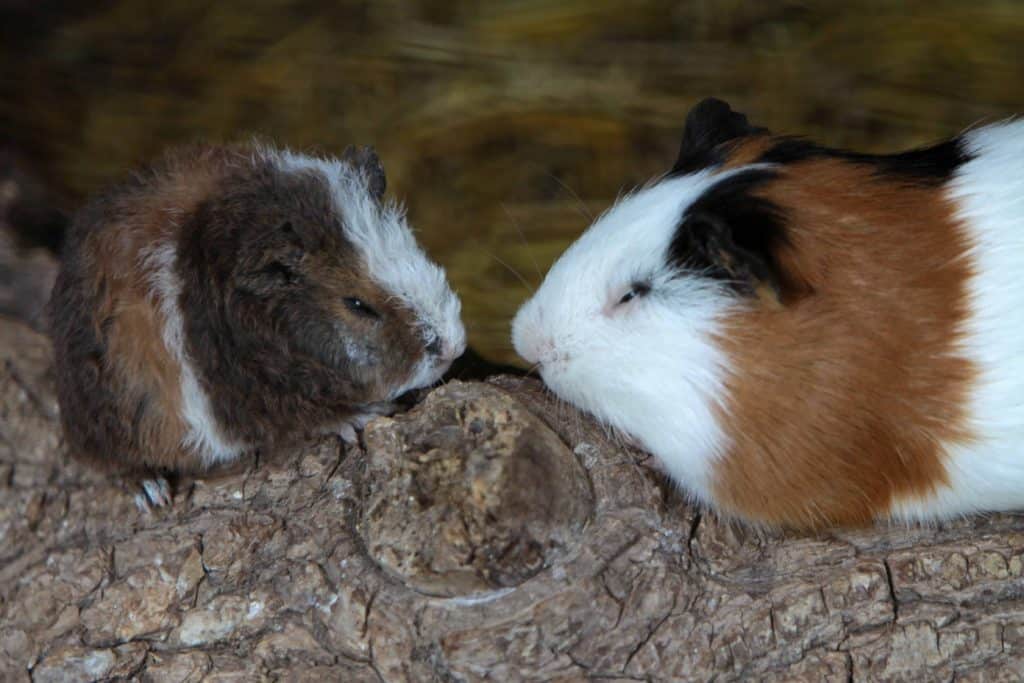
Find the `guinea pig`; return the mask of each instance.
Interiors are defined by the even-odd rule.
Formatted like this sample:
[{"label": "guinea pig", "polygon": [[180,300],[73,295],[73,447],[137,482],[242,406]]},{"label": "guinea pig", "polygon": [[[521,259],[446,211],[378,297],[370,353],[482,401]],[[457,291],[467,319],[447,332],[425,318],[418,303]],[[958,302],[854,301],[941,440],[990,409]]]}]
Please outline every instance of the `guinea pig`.
[{"label": "guinea pig", "polygon": [[1024,120],[977,127],[936,146],[889,155],[873,155],[828,148],[800,138],[773,136],[721,101],[708,98],[688,113],[678,159],[667,174],[616,202],[564,252],[513,320],[512,345],[559,397],[592,414],[657,457],[658,464],[689,497],[727,516],[770,526],[805,528],[866,525],[876,520],[929,521],[971,513],[1024,508]]},{"label": "guinea pig", "polygon": [[341,159],[319,158],[254,144],[233,146],[201,146],[175,151],[92,201],[76,215],[67,235],[61,267],[49,307],[63,429],[72,454],[132,471],[145,481],[139,507],[168,504],[171,492],[161,473],[193,472],[234,460],[247,451],[309,433],[333,431],[350,441],[370,417],[393,410],[391,402],[404,393],[436,382],[467,345],[457,297],[449,287],[443,269],[428,259],[414,239],[401,206],[383,199],[386,176],[372,148],[348,149]]}]

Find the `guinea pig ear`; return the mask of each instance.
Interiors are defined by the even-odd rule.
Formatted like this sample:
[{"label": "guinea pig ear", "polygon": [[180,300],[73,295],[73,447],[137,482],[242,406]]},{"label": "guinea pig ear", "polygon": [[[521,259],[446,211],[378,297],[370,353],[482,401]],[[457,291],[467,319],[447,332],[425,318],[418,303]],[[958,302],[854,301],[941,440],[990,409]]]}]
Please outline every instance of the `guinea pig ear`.
[{"label": "guinea pig ear", "polygon": [[357,147],[349,145],[342,154],[342,160],[346,161],[362,173],[366,179],[369,193],[378,203],[382,201],[386,188],[386,178],[382,162],[372,146]]},{"label": "guinea pig ear", "polygon": [[721,161],[715,154],[716,147],[726,142],[748,136],[768,133],[767,129],[751,125],[745,115],[735,111],[724,101],[713,98],[706,98],[697,104],[688,114],[678,157],[672,168],[672,174],[684,174],[698,171]]},{"label": "guinea pig ear", "polygon": [[295,284],[299,278],[299,273],[306,249],[302,237],[291,220],[286,220],[277,225],[272,234],[260,243],[257,251],[238,261],[236,275],[239,290],[254,294],[265,295]]},{"label": "guinea pig ear", "polygon": [[788,243],[781,210],[771,201],[753,194],[754,188],[775,176],[770,171],[751,171],[727,179],[709,189],[688,208],[670,244],[669,257],[673,266],[719,280],[742,295],[754,297],[770,308],[780,308],[790,292],[789,281],[779,263],[779,250]]}]

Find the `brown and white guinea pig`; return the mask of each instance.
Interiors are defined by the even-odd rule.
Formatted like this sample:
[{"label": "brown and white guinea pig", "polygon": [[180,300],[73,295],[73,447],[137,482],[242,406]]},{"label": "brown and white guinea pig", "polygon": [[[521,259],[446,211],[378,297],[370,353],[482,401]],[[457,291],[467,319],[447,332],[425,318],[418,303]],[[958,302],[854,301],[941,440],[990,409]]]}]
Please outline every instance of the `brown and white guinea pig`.
[{"label": "brown and white guinea pig", "polygon": [[197,470],[236,459],[244,451],[308,432],[335,431],[350,439],[370,416],[390,410],[390,402],[405,392],[435,383],[466,347],[459,302],[441,269],[418,247],[399,205],[383,201],[385,178],[378,158],[371,149],[349,149],[341,159],[317,158],[255,144],[178,150],[90,203],[77,215],[67,237],[61,270],[50,303],[59,399],[66,438],[73,454],[131,469],[147,479],[140,505],[168,503],[170,492],[160,472]]},{"label": "brown and white guinea pig", "polygon": [[678,160],[668,174],[617,202],[562,255],[513,322],[513,344],[556,394],[626,434],[659,458],[670,477],[692,497],[730,516],[767,524],[801,527],[865,524],[877,519],[932,520],[979,511],[1024,508],[1024,120],[979,127],[931,148],[879,156],[829,149],[798,138],[772,136],[719,100],[708,99],[689,113]]}]

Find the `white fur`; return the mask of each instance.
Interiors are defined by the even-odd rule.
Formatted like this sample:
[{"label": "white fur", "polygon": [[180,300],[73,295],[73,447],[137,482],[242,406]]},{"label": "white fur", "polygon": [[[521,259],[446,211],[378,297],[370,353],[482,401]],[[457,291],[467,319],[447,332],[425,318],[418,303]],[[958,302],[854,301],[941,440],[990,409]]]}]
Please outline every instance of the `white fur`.
[{"label": "white fur", "polygon": [[405,217],[404,209],[392,201],[377,204],[367,189],[367,178],[347,162],[330,158],[318,158],[286,151],[266,152],[269,158],[275,159],[282,168],[293,172],[312,171],[321,173],[331,188],[335,207],[343,217],[345,234],[359,252],[371,277],[381,286],[413,311],[419,323],[425,344],[441,340],[441,362],[427,357],[415,368],[405,384],[393,391],[392,398],[410,389],[430,385],[438,380],[453,360],[462,354],[466,346],[466,333],[460,318],[461,302],[450,288],[443,269],[428,258],[416,241]]},{"label": "white fur", "polygon": [[[392,398],[411,389],[433,384],[465,349],[466,336],[460,317],[460,302],[448,285],[443,269],[430,261],[416,242],[406,222],[403,209],[394,203],[378,205],[369,194],[366,178],[347,163],[332,159],[320,159],[290,152],[261,149],[258,153],[289,172],[312,171],[321,173],[331,187],[335,206],[344,220],[346,235],[359,251],[371,275],[379,284],[413,310],[422,329],[425,344],[440,338],[442,351],[440,359],[425,355],[405,383],[392,392]],[[183,319],[179,304],[183,284],[176,272],[176,251],[173,236],[169,235],[142,254],[143,266],[150,274],[159,308],[164,319],[163,341],[168,350],[179,365],[183,409],[182,416],[188,427],[181,446],[193,452],[208,466],[236,459],[250,445],[229,439],[214,416],[208,396],[201,386],[186,348]]]},{"label": "white fur", "polygon": [[[729,296],[693,276],[667,282],[663,270],[666,248],[685,207],[707,188],[731,174],[712,177],[705,173],[665,180],[616,204],[561,256],[533,298],[519,311],[513,325],[513,343],[520,356],[539,365],[543,378],[556,394],[633,437],[664,462],[667,472],[698,498],[710,502],[710,472],[715,460],[728,446],[727,437],[715,420],[712,408],[723,401],[727,360],[708,339],[731,305]],[[958,350],[981,373],[970,394],[967,428],[977,437],[967,443],[944,443],[949,484],[929,495],[895,500],[888,515],[899,520],[932,520],[977,512],[1024,508],[1024,120],[975,129],[962,137],[970,160],[958,170],[946,190],[969,237],[972,277],[968,284],[970,314],[962,327]],[[651,294],[618,307],[614,304],[636,279],[654,282]]]},{"label": "white fur", "polygon": [[948,455],[946,466],[950,485],[925,498],[908,498],[894,502],[892,516],[909,520],[951,516],[985,510],[1024,509],[1024,120],[975,129],[964,136],[967,151],[974,158],[959,169],[948,190],[972,244],[969,256],[974,275],[969,283],[970,315],[963,328],[962,353],[975,364],[981,375],[972,390],[969,406],[969,427],[978,437],[971,443],[945,444]]},{"label": "white fur", "polygon": [[182,401],[182,416],[188,428],[181,444],[184,449],[194,452],[206,466],[234,460],[247,448],[246,444],[230,440],[224,434],[212,411],[208,397],[200,385],[185,346],[184,325],[179,303],[182,287],[182,283],[176,272],[176,250],[173,241],[164,241],[149,249],[143,256],[143,265],[150,273],[160,311],[164,319],[163,341],[168,350],[179,365]]},{"label": "white fur", "polygon": [[428,387],[438,382],[451,365],[454,360],[464,352],[466,345],[464,339],[457,346],[451,347],[450,356],[445,356],[443,360],[439,360],[427,355],[416,365],[404,383],[392,389],[387,400],[394,400],[409,391],[420,388]]},{"label": "white fur", "polygon": [[[692,496],[709,503],[713,461],[727,450],[726,436],[714,416],[714,407],[724,399],[727,360],[711,338],[734,300],[708,278],[678,275],[666,266],[667,249],[686,207],[710,187],[735,173],[703,173],[667,179],[624,198],[593,224],[556,262],[533,297],[520,309],[513,323],[513,346],[526,361],[540,364],[541,377],[556,394],[630,436],[662,460],[668,473]],[[616,304],[637,280],[652,284],[650,293],[622,305]]]}]

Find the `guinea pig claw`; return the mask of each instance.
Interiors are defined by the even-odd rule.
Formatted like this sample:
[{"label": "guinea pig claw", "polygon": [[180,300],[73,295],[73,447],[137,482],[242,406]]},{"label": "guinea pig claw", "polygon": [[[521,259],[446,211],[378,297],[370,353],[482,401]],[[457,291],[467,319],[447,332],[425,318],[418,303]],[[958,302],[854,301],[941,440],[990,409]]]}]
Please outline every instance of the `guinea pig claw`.
[{"label": "guinea pig claw", "polygon": [[399,410],[399,406],[396,402],[387,401],[365,405],[363,411],[359,415],[368,421],[378,416],[390,416],[395,414]]},{"label": "guinea pig claw", "polygon": [[140,513],[147,514],[151,512],[147,497],[144,493],[136,493],[133,498],[136,507]]},{"label": "guinea pig claw", "polygon": [[337,434],[346,445],[355,445],[358,441],[358,435],[354,426],[350,423],[346,422],[341,425],[337,430]]},{"label": "guinea pig claw", "polygon": [[363,406],[360,412],[349,415],[334,431],[346,445],[352,445],[358,443],[358,432],[362,431],[369,422],[378,417],[393,415],[398,409],[397,404],[389,402],[381,402]]},{"label": "guinea pig claw", "polygon": [[141,485],[143,491],[136,494],[134,498],[135,503],[140,512],[146,513],[150,513],[154,507],[162,507],[169,506],[172,501],[172,496],[170,486],[166,479],[162,477],[144,480]]}]

